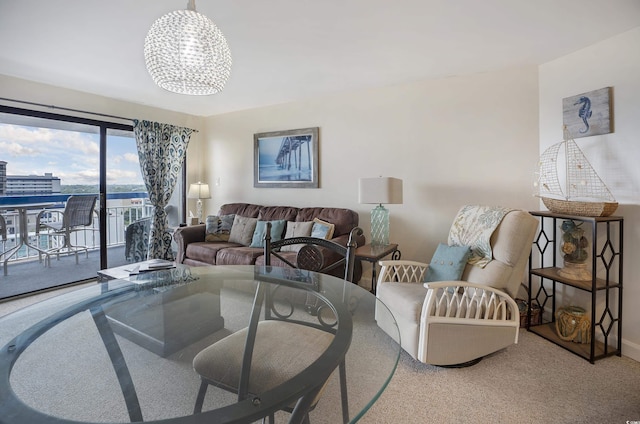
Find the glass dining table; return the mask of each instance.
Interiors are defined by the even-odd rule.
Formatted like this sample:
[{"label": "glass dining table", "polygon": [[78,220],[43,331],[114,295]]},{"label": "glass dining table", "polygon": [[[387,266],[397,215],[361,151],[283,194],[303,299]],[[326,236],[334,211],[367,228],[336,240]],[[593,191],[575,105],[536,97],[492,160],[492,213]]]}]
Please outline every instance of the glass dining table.
[{"label": "glass dining table", "polygon": [[[152,271],[100,283],[63,294],[19,310],[0,319],[0,423],[154,422],[171,423],[252,423],[274,415],[277,422],[304,422],[307,413],[313,423],[357,422],[380,396],[395,372],[400,353],[399,336],[391,337],[377,326],[375,318],[391,312],[367,290],[338,278],[309,271],[273,267],[235,266],[177,267]],[[202,377],[194,370],[193,359],[203,350],[240,331],[247,332],[243,355],[243,366],[250,365],[240,378],[241,388],[259,357],[251,358],[253,344],[262,327],[258,323],[269,319],[292,320],[301,325],[312,324],[332,334],[331,342],[317,359],[282,383],[264,392],[242,396],[215,386],[208,390],[201,413],[193,413]],[[282,344],[304,356],[305,343],[292,343],[284,333]],[[307,405],[312,407],[292,414],[281,410],[288,405]]]}]

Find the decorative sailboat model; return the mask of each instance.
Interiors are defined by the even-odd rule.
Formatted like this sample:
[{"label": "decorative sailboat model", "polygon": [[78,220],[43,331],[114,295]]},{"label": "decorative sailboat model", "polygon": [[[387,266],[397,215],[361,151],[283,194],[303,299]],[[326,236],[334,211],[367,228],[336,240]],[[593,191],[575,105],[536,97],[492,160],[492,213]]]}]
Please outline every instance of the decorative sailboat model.
[{"label": "decorative sailboat model", "polygon": [[[568,132],[565,127],[564,134],[564,141],[553,145],[544,151],[540,158],[536,181],[537,195],[551,212],[555,213],[582,216],[599,217],[609,216],[617,209],[618,204],[609,190],[593,168]],[[564,172],[565,182],[564,189],[561,185],[559,174]]]}]

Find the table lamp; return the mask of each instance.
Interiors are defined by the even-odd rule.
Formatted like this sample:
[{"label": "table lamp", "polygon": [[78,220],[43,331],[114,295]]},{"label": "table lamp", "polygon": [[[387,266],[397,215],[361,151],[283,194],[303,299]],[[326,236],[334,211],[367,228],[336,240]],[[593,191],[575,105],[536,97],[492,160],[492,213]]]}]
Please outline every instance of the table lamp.
[{"label": "table lamp", "polygon": [[188,198],[197,199],[197,206],[196,213],[199,223],[202,223],[203,210],[202,203],[202,199],[210,199],[211,197],[209,185],[205,183],[201,183],[200,181],[190,185],[188,194]]},{"label": "table lamp", "polygon": [[389,211],[382,204],[403,204],[403,198],[402,179],[387,177],[380,177],[378,178],[363,178],[359,180],[359,202],[363,204],[378,204],[371,212],[371,245],[389,245]]}]

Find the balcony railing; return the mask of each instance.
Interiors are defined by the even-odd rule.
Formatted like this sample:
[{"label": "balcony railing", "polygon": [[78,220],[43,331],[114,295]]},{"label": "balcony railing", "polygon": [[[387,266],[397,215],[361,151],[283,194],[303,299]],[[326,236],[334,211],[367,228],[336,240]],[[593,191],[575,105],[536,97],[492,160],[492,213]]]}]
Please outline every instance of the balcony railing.
[{"label": "balcony railing", "polygon": [[[28,242],[10,257],[9,263],[39,258],[39,252],[29,246],[36,246],[45,251],[58,246],[62,241],[62,237],[50,237],[48,230],[40,229],[38,235],[36,231],[36,217],[42,210],[62,212],[70,195],[46,195],[44,196],[0,196],[0,213],[5,218],[7,229],[7,241],[0,240],[0,259],[3,263],[6,258],[3,254],[10,251],[20,244],[21,231],[20,224],[21,220],[19,208],[25,205],[32,205],[26,212],[26,219]],[[125,229],[127,225],[139,219],[150,216],[153,211],[153,206],[149,204],[147,194],[143,192],[132,192],[130,193],[113,193],[107,195],[106,222],[107,226],[106,239],[107,247],[118,246],[125,246]],[[96,208],[92,224],[71,233],[71,244],[86,246],[91,250],[98,250],[100,246],[99,216]],[[63,215],[53,212],[50,219],[55,221]]]}]

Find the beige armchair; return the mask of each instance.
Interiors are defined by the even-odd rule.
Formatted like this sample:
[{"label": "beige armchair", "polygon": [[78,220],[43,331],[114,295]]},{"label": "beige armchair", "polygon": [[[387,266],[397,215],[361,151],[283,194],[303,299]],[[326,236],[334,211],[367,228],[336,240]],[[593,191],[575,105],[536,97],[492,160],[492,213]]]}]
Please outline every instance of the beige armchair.
[{"label": "beige armchair", "polygon": [[[513,210],[506,213],[490,236],[492,259],[484,267],[466,264],[460,281],[448,281],[423,283],[428,264],[411,261],[381,261],[381,270],[377,284],[377,297],[389,308],[396,320],[400,333],[400,342],[403,349],[418,361],[440,366],[462,366],[475,364],[485,356],[518,342],[519,314],[517,305],[514,299],[522,282],[538,223],[536,219],[524,211]],[[388,322],[382,314],[376,317],[379,326],[389,334],[395,334],[395,322]]]}]

